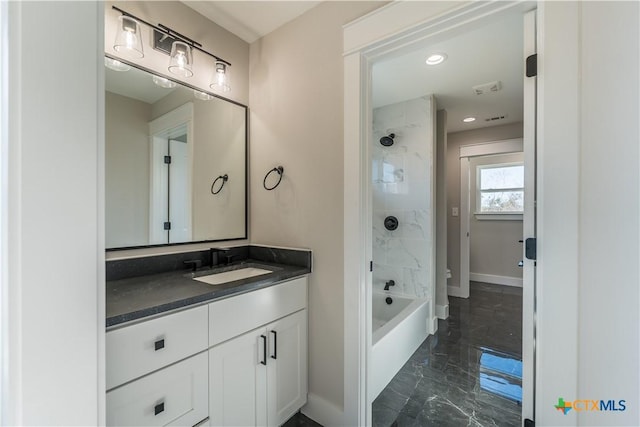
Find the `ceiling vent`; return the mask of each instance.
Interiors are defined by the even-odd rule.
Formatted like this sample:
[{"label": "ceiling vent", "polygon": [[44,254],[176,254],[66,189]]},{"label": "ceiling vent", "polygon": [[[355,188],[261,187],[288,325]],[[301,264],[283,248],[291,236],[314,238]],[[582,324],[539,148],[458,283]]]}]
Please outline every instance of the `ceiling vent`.
[{"label": "ceiling vent", "polygon": [[472,87],[473,90],[476,95],[482,95],[490,93],[497,92],[501,90],[502,86],[500,81],[494,81],[487,83],[483,84]]},{"label": "ceiling vent", "polygon": [[503,120],[507,118],[507,117],[506,113],[505,115],[498,115],[483,119],[486,121],[484,122],[492,122],[499,121]]}]

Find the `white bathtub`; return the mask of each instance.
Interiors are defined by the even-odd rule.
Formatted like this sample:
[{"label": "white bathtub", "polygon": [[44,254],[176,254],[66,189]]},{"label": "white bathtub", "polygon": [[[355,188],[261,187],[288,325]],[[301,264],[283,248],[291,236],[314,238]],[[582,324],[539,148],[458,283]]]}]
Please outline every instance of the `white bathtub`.
[{"label": "white bathtub", "polygon": [[[373,324],[372,329],[372,347],[369,396],[372,402],[397,373],[428,335],[427,322],[430,317],[428,300],[395,295],[382,292],[374,292],[372,303]],[[390,305],[384,300],[390,296],[393,301]]]}]

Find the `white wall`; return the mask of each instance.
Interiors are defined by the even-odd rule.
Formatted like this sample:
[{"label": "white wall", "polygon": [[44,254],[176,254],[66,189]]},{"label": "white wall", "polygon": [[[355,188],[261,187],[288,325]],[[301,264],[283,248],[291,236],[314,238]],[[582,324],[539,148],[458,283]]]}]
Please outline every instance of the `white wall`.
[{"label": "white wall", "polygon": [[[539,99],[543,101],[538,132],[538,214],[538,277],[536,422],[545,425],[640,425],[637,403],[640,399],[639,384],[638,275],[639,193],[638,105],[639,45],[639,11],[637,2],[604,2],[564,3],[546,2],[540,5],[542,30],[538,42],[544,55],[539,57]],[[628,404],[625,412],[570,412],[566,415],[547,409],[559,397],[574,399],[625,399]]]},{"label": "white wall", "polygon": [[147,103],[106,91],[105,96],[105,118],[106,192],[105,196],[106,212],[106,247],[117,247],[149,244],[149,140],[148,123],[151,118],[151,106]]},{"label": "white wall", "polygon": [[518,266],[518,262],[522,259],[523,247],[519,240],[523,240],[523,224],[522,219],[514,220],[493,220],[480,219],[472,213],[477,212],[477,183],[476,168],[481,165],[506,163],[523,162],[524,157],[522,153],[512,153],[514,154],[493,155],[470,158],[470,203],[472,215],[470,217],[470,279],[491,283],[506,284],[522,284],[522,268]]},{"label": "white wall", "polygon": [[[250,150],[251,234],[254,243],[310,247],[313,251],[314,270],[309,282],[309,381],[310,403],[323,408],[312,415],[324,425],[332,424],[327,420],[340,418],[343,410],[344,289],[343,276],[343,90],[342,25],[381,5],[373,2],[325,2],[251,45],[251,146]],[[284,165],[284,177],[281,185],[274,192],[262,189],[262,180],[267,171],[277,165]]]},{"label": "white wall", "polygon": [[640,3],[584,2],[580,12],[582,46],[580,52],[581,82],[581,120],[579,218],[580,242],[578,313],[579,336],[578,395],[607,399],[627,399],[627,411],[620,413],[581,413],[578,417],[580,425],[640,425],[640,398],[639,305],[639,226],[640,136],[638,120],[640,116]]},{"label": "white wall", "polygon": [[[389,291],[433,300],[434,284],[434,219],[433,215],[435,194],[434,190],[435,102],[433,96],[425,96],[416,99],[377,108],[373,111],[372,166],[373,228],[373,288],[382,292],[387,281],[394,280],[395,285]],[[395,216],[399,223],[397,230],[387,230],[384,225],[386,216]],[[391,133],[396,134],[394,144],[388,148],[379,143],[380,138]]]},{"label": "white wall", "polygon": [[[8,259],[2,263],[8,267],[8,371],[2,377],[9,385],[9,412],[2,414],[4,424],[43,425],[96,425],[104,423],[104,191],[103,186],[104,166],[104,91],[101,51],[103,5],[95,2],[11,2],[9,22],[9,152]],[[73,46],[73,50],[52,48],[52,40],[62,46]]]},{"label": "white wall", "polygon": [[449,279],[449,285],[459,286],[460,282],[460,216],[452,217],[452,207],[460,208],[460,146],[522,137],[522,122],[508,125],[490,127],[467,131],[451,133],[447,134],[447,155],[446,159],[447,193],[447,261],[453,278]]},{"label": "white wall", "polygon": [[447,164],[446,160],[448,143],[447,134],[447,110],[437,110],[436,127],[436,204],[434,209],[436,217],[436,278],[435,282],[436,290],[435,295],[436,311],[436,315],[440,318],[444,319],[448,317],[447,270],[448,269],[447,258],[447,249],[448,245],[447,234],[447,202],[448,198],[447,187]]}]

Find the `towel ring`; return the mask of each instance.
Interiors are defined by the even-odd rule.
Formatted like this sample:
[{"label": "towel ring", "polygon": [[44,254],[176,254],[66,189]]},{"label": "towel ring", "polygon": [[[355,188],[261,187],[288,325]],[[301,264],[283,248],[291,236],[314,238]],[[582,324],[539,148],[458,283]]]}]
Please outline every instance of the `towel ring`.
[{"label": "towel ring", "polygon": [[[211,186],[211,192],[213,195],[217,195],[221,191],[225,184],[228,180],[228,175],[226,174],[224,175],[218,176],[213,182]],[[214,192],[214,187],[219,180],[223,180],[218,190]]]},{"label": "towel ring", "polygon": [[[284,170],[282,166],[278,166],[268,171],[263,180],[263,186],[266,190],[270,191],[276,188],[281,182],[283,175]],[[269,175],[274,172],[276,172],[279,176],[277,183],[273,186],[268,188],[266,182]]]}]

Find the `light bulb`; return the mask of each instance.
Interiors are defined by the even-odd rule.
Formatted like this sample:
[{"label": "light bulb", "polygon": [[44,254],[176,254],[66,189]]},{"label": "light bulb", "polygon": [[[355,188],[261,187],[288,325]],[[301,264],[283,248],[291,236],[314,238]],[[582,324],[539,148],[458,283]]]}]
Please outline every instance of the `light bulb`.
[{"label": "light bulb", "polygon": [[210,85],[211,88],[222,92],[228,92],[231,90],[229,82],[229,77],[227,68],[227,64],[221,61],[217,61],[216,64],[212,83]]},{"label": "light bulb", "polygon": [[140,28],[139,24],[135,19],[125,15],[121,15],[118,19],[119,24],[115,42],[113,47],[115,51],[133,57],[140,58],[144,57],[142,42],[140,35]]},{"label": "light bulb", "polygon": [[179,41],[173,41],[172,46],[170,60],[168,70],[174,74],[184,77],[190,77],[193,75],[192,66],[192,56],[191,47],[186,43]]}]

